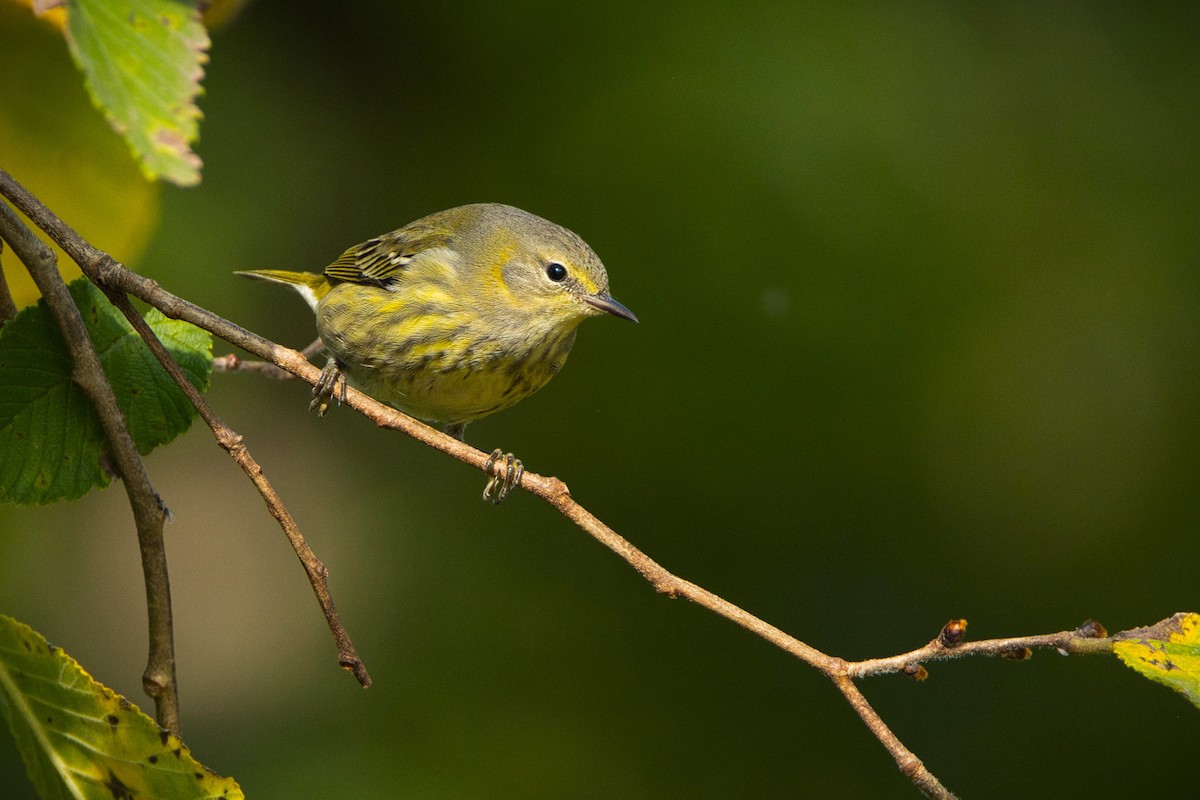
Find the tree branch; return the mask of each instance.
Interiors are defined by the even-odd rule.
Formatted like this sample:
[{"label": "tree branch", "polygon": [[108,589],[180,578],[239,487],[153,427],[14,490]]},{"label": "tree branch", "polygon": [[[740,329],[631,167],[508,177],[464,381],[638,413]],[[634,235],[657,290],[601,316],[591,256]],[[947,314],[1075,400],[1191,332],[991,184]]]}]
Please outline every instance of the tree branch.
[{"label": "tree branch", "polygon": [[[215,357],[213,361],[213,372],[233,372],[256,373],[275,379],[284,380],[289,380],[297,378],[293,374],[268,361],[254,360],[243,360],[235,354],[231,353],[224,356]],[[302,358],[311,359],[313,355],[320,352],[325,348],[323,343],[319,337],[301,352]]]},{"label": "tree branch", "polygon": [[[999,656],[1021,661],[1029,657],[1034,649],[1052,648],[1062,655],[1079,654],[1098,654],[1111,652],[1117,637],[1108,637],[1103,627],[1094,621],[1088,620],[1075,630],[1046,634],[963,642],[946,641],[945,631],[923,647],[895,656],[846,663],[845,674],[852,679],[900,672],[915,674],[914,667],[928,662],[972,656]],[[965,630],[965,620],[956,620],[962,626]]]},{"label": "tree branch", "polygon": [[[1075,631],[963,643],[966,620],[952,620],[930,644],[896,656],[852,662],[822,652],[705,589],[672,574],[575,502],[562,480],[525,471],[518,485],[544,500],[639,572],[657,591],[671,597],[683,597],[747,629],[828,676],[901,770],[924,795],[939,800],[953,800],[954,796],[892,732],[855,684],[858,678],[898,672],[920,678],[926,675],[922,663],[977,654],[1025,659],[1033,648],[1051,647],[1064,654],[1112,651],[1112,640],[1097,623],[1087,622]],[[171,317],[188,321],[314,385],[321,373],[298,352],[275,344],[162,289],[156,283],[131,272],[105,254],[89,246],[0,169],[0,194],[4,194],[65,250],[104,291],[135,295]],[[369,418],[378,426],[398,430],[479,470],[488,469],[489,456],[349,387],[345,403]],[[489,465],[498,478],[505,469],[504,462]],[[226,366],[238,370],[240,363],[235,357]]]},{"label": "tree branch", "polygon": [[[18,310],[12,298],[2,264],[0,264],[0,328],[9,320],[16,316]],[[3,253],[3,240],[0,240],[0,257]]]},{"label": "tree branch", "polygon": [[[339,663],[354,675],[365,688],[371,680],[340,618],[328,589],[328,570],[309,547],[294,520],[242,442],[242,438],[221,421],[181,372],[141,317],[129,305],[126,294],[138,296],[170,317],[188,321],[252,352],[270,352],[286,349],[160,289],[156,283],[128,270],[105,253],[93,247],[8,174],[0,168],[0,193],[12,202],[60,246],[124,313],[212,429],[218,442],[245,471],[261,494],[270,512],[278,521],[303,566],[337,644]],[[165,595],[167,608],[158,610],[170,622],[169,592]],[[165,549],[162,555],[162,576],[166,578]],[[157,600],[151,610],[152,621],[161,602]],[[166,727],[177,731],[178,713],[176,700],[175,728]],[[304,362],[316,377],[320,371]],[[171,676],[174,669],[172,644]]]},{"label": "tree branch", "polygon": [[270,362],[258,360],[245,360],[235,354],[231,353],[224,356],[218,356],[213,358],[213,373],[231,373],[235,372],[252,373],[257,373],[276,380],[293,380],[295,376]]},{"label": "tree branch", "polygon": [[905,746],[895,735],[869,703],[850,677],[843,673],[837,672],[829,676],[871,732],[878,739],[893,758],[902,774],[909,778],[922,793],[935,800],[956,800],[956,796],[942,784],[925,766],[922,761]]},{"label": "tree branch", "polygon": [[328,569],[317,557],[307,543],[294,519],[245,445],[242,436],[226,425],[187,378],[153,331],[131,304],[127,295],[111,289],[104,289],[111,301],[126,317],[211,429],[217,442],[243,470],[258,490],[272,515],[276,518],[304,569],[335,640],[340,665],[353,674],[364,688],[371,686],[371,679],[353,644],[337,610],[328,587]]},{"label": "tree branch", "polygon": [[149,631],[149,657],[143,676],[143,689],[155,700],[158,725],[177,735],[181,732],[174,648],[172,612],[163,527],[169,513],[151,482],[80,315],[58,270],[54,252],[25,226],[7,204],[0,202],[0,233],[30,272],[62,334],[72,359],[73,369],[72,379],[86,395],[96,411],[133,511],[139,542],[147,600]]}]

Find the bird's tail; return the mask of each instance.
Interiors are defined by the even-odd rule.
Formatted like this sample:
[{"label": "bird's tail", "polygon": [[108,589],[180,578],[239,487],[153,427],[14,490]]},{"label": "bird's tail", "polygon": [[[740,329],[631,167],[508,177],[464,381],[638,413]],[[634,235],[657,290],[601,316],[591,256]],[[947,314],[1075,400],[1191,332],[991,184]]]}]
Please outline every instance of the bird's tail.
[{"label": "bird's tail", "polygon": [[325,275],[308,272],[299,272],[279,270],[252,270],[250,271],[236,271],[235,274],[251,278],[289,285],[301,294],[308,303],[315,309],[318,302],[331,288],[331,284]]}]

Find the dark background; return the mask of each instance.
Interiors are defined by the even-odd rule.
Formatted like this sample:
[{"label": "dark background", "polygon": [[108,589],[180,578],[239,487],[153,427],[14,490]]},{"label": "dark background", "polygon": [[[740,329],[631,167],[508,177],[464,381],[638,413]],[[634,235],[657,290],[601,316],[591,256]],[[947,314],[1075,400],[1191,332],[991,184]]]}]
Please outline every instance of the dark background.
[{"label": "dark background", "polygon": [[[559,3],[509,2],[464,6],[376,1],[348,4],[259,2],[215,36],[202,105],[203,185],[162,191],[159,224],[142,255],[114,253],[176,293],[297,348],[313,338],[311,313],[285,290],[235,279],[234,268],[320,268],[349,245],[438,209],[478,200],[513,203],[578,231],[606,261],[614,292],[643,322],[588,321],[563,375],[519,407],[469,427],[468,442],[515,451],[533,471],[562,477],[582,503],[661,563],[825,651],[851,659],[894,654],[927,642],[949,617],[967,617],[971,638],[1053,632],[1094,617],[1115,631],[1200,607],[1197,589],[1200,242],[1200,14],[1191,4],[719,3],[565,7]],[[915,797],[916,793],[824,677],[696,606],[660,598],[628,568],[539,501],[519,494],[497,509],[479,502],[483,476],[343,409],[322,421],[308,414],[306,385],[216,374],[209,400],[249,444],[331,571],[334,596],[377,685],[365,693],[336,668],[333,646],[301,570],[255,492],[201,425],[147,463],[176,520],[169,528],[185,738],[201,761],[240,782],[248,797],[560,798]],[[936,775],[964,798],[1186,796],[1200,735],[1198,710],[1110,659],[1038,654],[1026,663],[977,659],[933,666],[927,683],[886,676],[862,684],[878,711]],[[0,510],[0,611],[25,620],[143,708],[144,599],[131,516],[119,487],[66,506]],[[0,734],[0,783],[7,798],[33,797],[7,733]],[[67,61],[60,37],[43,32],[45,59]],[[115,196],[106,209],[117,220],[130,210]]]}]

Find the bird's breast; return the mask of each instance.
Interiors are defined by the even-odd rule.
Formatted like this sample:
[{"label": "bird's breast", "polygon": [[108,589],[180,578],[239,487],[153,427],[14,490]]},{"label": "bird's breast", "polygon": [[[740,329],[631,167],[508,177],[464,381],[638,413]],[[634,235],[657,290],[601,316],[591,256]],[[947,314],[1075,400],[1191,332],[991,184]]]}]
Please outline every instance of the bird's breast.
[{"label": "bird's breast", "polygon": [[421,418],[446,422],[467,422],[511,406],[540,388],[563,367],[574,340],[578,322],[563,323],[546,316],[527,315],[498,307],[472,307],[459,301],[436,298],[431,290],[409,296],[380,288],[343,284],[332,289],[318,305],[318,330],[329,351],[342,363],[351,380],[373,396]]}]

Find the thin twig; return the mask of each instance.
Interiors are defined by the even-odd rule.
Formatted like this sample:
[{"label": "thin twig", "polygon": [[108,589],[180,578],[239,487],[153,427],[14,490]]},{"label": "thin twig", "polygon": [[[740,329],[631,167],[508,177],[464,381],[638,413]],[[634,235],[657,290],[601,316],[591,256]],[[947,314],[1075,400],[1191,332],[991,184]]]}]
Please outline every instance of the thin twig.
[{"label": "thin twig", "polygon": [[956,796],[939,781],[925,766],[922,761],[905,746],[895,735],[869,703],[850,677],[843,674],[835,674],[830,676],[837,687],[868,728],[884,746],[895,761],[902,774],[909,778],[922,793],[935,800],[956,800]]},{"label": "thin twig", "polygon": [[[4,171],[0,168],[0,194],[8,198],[63,249],[97,285],[111,297],[132,294],[155,306],[167,316],[188,321],[214,333],[212,325],[224,332],[217,335],[252,352],[286,350],[209,312],[159,289],[156,283],[128,270],[105,253],[92,246]],[[232,444],[240,436],[221,425],[225,431],[217,440],[250,476],[264,498],[270,512],[279,522],[304,568],[336,641],[341,665],[353,673],[362,685],[369,685],[370,679],[338,615],[327,586],[328,571],[307,545],[290,515],[263,475],[261,469],[240,443]],[[321,373],[305,361],[313,377],[302,376],[311,382]],[[205,404],[214,421],[220,422]],[[180,385],[190,387],[185,378]],[[166,611],[169,619],[169,594]],[[163,566],[165,576],[165,552]]]},{"label": "thin twig", "polygon": [[[269,361],[253,360],[245,360],[235,354],[231,353],[224,356],[215,357],[213,361],[213,372],[233,372],[256,373],[273,379],[286,380],[294,379],[298,377]],[[322,340],[318,338],[300,352],[303,359],[310,359],[325,348]]]},{"label": "thin twig", "polygon": [[[2,263],[0,263],[0,328],[9,320],[17,315],[18,311],[9,289],[6,277],[4,273]],[[0,255],[3,255],[3,240],[0,240]]]},{"label": "thin twig", "polygon": [[0,202],[0,233],[28,269],[45,300],[70,352],[73,366],[72,379],[87,396],[97,413],[134,514],[144,575],[149,623],[149,652],[147,666],[143,674],[143,689],[155,700],[158,725],[177,735],[181,732],[173,634],[172,609],[163,528],[169,513],[152,485],[82,319],[58,270],[55,253],[29,230],[6,203]]},{"label": "thin twig", "polygon": [[1114,639],[1095,636],[1081,629],[1056,633],[963,642],[955,646],[948,646],[938,637],[919,649],[893,656],[846,663],[846,674],[853,679],[906,671],[911,665],[971,656],[1001,656],[1022,659],[1027,657],[1027,650],[1052,648],[1063,655],[1076,654],[1100,654],[1112,651]]},{"label": "thin twig", "polygon": [[256,373],[276,380],[293,380],[296,376],[267,361],[243,359],[233,353],[213,358],[213,373],[231,373],[235,372]]},{"label": "thin twig", "polygon": [[828,674],[837,670],[839,660],[827,655],[751,614],[711,592],[671,573],[610,528],[572,498],[568,488],[561,480],[526,471],[520,485],[532,494],[542,498],[582,529],[631,565],[659,592],[671,597],[681,597],[710,610],[749,630],[810,665]]},{"label": "thin twig", "polygon": [[226,425],[187,378],[150,327],[132,306],[127,295],[115,290],[106,289],[109,298],[126,317],[211,429],[218,443],[242,469],[258,489],[271,514],[276,518],[301,563],[335,640],[340,665],[353,674],[364,688],[371,686],[371,679],[339,615],[328,587],[328,569],[317,557],[307,543],[294,519],[245,445],[242,436]]}]

